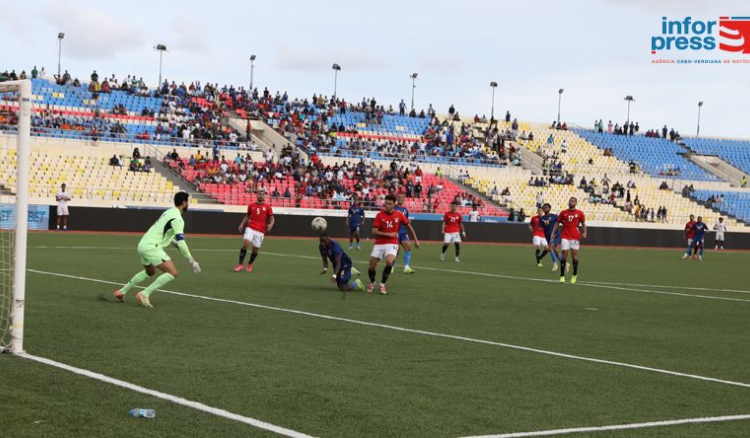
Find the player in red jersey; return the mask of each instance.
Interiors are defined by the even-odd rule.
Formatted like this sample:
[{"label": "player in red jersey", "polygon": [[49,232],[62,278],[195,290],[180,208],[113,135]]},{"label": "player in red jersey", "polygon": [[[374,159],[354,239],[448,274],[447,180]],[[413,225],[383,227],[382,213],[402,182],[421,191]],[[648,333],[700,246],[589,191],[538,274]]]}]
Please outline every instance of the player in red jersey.
[{"label": "player in red jersey", "polygon": [[380,286],[380,293],[384,295],[387,294],[385,285],[390,274],[397,255],[399,245],[398,240],[399,230],[401,225],[406,226],[408,233],[414,242],[415,248],[420,249],[420,244],[416,234],[408,219],[403,213],[394,210],[396,197],[392,195],[386,195],[384,202],[384,209],[379,212],[374,219],[372,236],[375,238],[375,244],[371,254],[368,271],[370,282],[367,287],[367,292],[373,292],[375,285],[376,267],[381,259],[385,257],[386,265],[383,271]]},{"label": "player in red jersey", "polygon": [[[576,208],[577,202],[577,198],[571,197],[569,201],[569,208],[560,212],[553,234],[557,232],[559,228],[562,228],[561,241],[562,256],[561,261],[561,273],[560,282],[565,284],[565,271],[568,252],[572,253],[573,265],[573,274],[571,278],[571,284],[575,284],[577,280],[578,266],[578,253],[580,246],[580,239],[586,238],[587,232],[584,213]],[[582,227],[579,232],[579,225]]]},{"label": "player in red jersey", "polygon": [[538,268],[539,267],[543,267],[541,260],[545,257],[548,252],[548,244],[543,227],[542,226],[541,219],[544,214],[544,210],[541,208],[537,208],[537,216],[531,217],[529,228],[532,233],[532,241],[535,248],[535,255]]},{"label": "player in red jersey", "polygon": [[466,235],[461,214],[457,212],[458,203],[454,201],[451,204],[450,211],[445,213],[442,224],[442,232],[444,235],[444,242],[441,253],[440,260],[444,261],[446,252],[450,244],[453,243],[455,247],[455,262],[460,262],[459,257],[460,251],[461,235],[466,239]]},{"label": "player in red jersey", "polygon": [[246,256],[248,247],[252,243],[253,248],[250,259],[246,269],[248,273],[253,271],[253,264],[264,239],[265,233],[271,231],[275,222],[271,206],[264,203],[265,193],[262,189],[257,192],[257,202],[249,205],[247,211],[238,228],[242,234],[244,231],[243,244],[239,254],[239,263],[233,272],[242,272],[244,260]]},{"label": "player in red jersey", "polygon": [[689,259],[691,255],[691,251],[693,246],[693,242],[694,232],[693,225],[696,223],[694,215],[690,215],[689,220],[686,224],[684,230],[684,237],[687,242],[687,247],[685,252],[682,257],[682,259]]}]

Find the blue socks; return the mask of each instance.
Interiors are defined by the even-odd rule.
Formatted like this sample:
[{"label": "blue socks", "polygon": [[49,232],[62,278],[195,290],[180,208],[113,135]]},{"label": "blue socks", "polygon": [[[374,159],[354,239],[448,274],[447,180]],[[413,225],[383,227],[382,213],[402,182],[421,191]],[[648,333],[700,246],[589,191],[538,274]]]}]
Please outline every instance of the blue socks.
[{"label": "blue socks", "polygon": [[550,251],[550,256],[553,262],[553,263],[557,263],[557,261],[558,259],[555,251]]},{"label": "blue socks", "polygon": [[691,253],[691,249],[692,249],[691,245],[688,245],[686,250],[685,253],[685,254],[690,255]]},{"label": "blue socks", "polygon": [[405,251],[404,256],[404,261],[406,267],[410,266],[411,255],[411,251]]}]

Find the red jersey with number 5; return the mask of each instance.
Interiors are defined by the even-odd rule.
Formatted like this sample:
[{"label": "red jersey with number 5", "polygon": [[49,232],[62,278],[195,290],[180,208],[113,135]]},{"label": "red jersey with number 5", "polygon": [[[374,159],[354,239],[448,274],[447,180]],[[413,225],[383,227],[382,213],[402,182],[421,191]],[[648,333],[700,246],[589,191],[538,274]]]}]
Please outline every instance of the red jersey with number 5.
[{"label": "red jersey with number 5", "polygon": [[540,237],[545,237],[545,233],[543,228],[542,228],[540,220],[540,216],[533,216],[530,221],[530,223],[533,229],[533,236]]},{"label": "red jersey with number 5", "polygon": [[274,215],[270,205],[255,203],[252,204],[248,205],[247,214],[249,218],[247,227],[251,229],[265,234],[267,227],[268,218]]},{"label": "red jersey with number 5", "polygon": [[443,221],[445,225],[444,229],[446,234],[452,233],[456,233],[460,231],[459,225],[462,221],[462,216],[459,212],[452,213],[454,212],[446,212],[444,216]]},{"label": "red jersey with number 5", "polygon": [[[384,210],[381,210],[376,216],[373,223],[373,228],[384,233],[398,233],[399,229],[401,225],[408,225],[409,221],[403,213],[395,210],[389,214]],[[396,235],[392,237],[378,237],[374,240],[376,245],[391,244],[398,245],[398,236]]]},{"label": "red jersey with number 5", "polygon": [[562,225],[561,239],[572,240],[580,240],[581,234],[579,230],[579,226],[581,223],[585,223],[585,217],[582,211],[575,209],[574,210],[566,209],[561,212],[558,216],[558,220]]}]

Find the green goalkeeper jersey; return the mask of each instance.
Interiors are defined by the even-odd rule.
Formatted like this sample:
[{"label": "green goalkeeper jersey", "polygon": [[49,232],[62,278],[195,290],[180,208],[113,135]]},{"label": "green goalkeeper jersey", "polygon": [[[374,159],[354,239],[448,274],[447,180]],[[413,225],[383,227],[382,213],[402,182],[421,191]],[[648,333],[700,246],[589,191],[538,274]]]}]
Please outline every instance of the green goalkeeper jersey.
[{"label": "green goalkeeper jersey", "polygon": [[184,233],[184,221],[180,209],[173,207],[164,212],[160,217],[149,229],[140,241],[139,246],[148,247],[158,246],[162,248],[166,248],[171,244],[172,240],[176,235],[180,235]]}]

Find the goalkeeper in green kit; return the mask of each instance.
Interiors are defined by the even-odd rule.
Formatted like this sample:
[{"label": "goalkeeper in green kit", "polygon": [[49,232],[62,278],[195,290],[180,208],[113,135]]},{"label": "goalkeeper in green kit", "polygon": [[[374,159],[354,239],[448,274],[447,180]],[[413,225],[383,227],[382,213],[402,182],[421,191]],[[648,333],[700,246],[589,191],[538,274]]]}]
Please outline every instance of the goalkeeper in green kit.
[{"label": "goalkeeper in green kit", "polygon": [[180,252],[188,261],[196,275],[201,273],[200,265],[192,258],[184,237],[184,221],[181,214],[188,209],[189,195],[185,192],[177,192],[174,197],[174,207],[165,211],[160,217],[149,229],[139,242],[138,251],[144,269],[133,276],[131,280],[120,289],[114,292],[115,298],[122,302],[126,294],[134,287],[156,274],[158,268],[162,272],[151,285],[136,294],[136,298],[144,307],[152,308],[149,297],[156,290],[164,286],[176,278],[178,274],[173,262],[164,250],[170,244],[178,248]]}]

